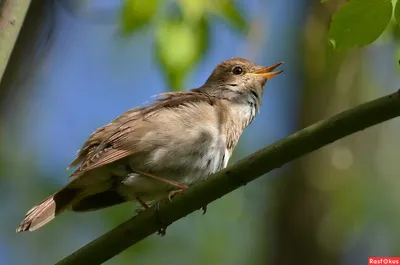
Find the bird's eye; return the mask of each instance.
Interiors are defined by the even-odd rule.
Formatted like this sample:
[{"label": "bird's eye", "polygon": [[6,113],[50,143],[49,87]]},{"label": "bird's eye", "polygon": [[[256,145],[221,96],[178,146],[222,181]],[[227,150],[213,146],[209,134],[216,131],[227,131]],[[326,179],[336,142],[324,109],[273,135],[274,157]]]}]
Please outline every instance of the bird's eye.
[{"label": "bird's eye", "polygon": [[239,75],[243,73],[243,68],[239,66],[237,66],[232,69],[232,73],[236,75]]}]

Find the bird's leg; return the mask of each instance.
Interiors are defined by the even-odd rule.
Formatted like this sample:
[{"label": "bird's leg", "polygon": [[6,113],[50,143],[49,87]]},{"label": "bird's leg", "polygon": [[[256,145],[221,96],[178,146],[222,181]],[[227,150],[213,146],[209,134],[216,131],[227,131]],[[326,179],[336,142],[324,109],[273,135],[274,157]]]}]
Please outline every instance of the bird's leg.
[{"label": "bird's leg", "polygon": [[178,188],[177,190],[174,190],[169,193],[168,198],[171,202],[172,200],[172,198],[177,194],[183,191],[188,188],[188,186],[174,181],[159,177],[155,176],[151,174],[136,171],[136,173],[152,178],[169,184]]},{"label": "bird's leg", "polygon": [[[168,196],[169,201],[173,202],[172,201],[172,198],[177,194],[184,191],[184,190],[188,188],[188,186],[177,182],[159,177],[155,176],[151,174],[135,171],[139,174],[150,177],[151,178],[167,183],[173,186],[178,187],[178,189],[176,190],[171,191]],[[138,198],[137,199],[144,208],[147,209],[148,207],[145,203]],[[203,212],[203,216],[207,211],[207,205],[202,207]],[[139,212],[143,211],[144,210],[139,210]]]},{"label": "bird's leg", "polygon": [[182,190],[187,188],[188,186],[174,181],[159,177],[152,175],[152,174],[140,172],[135,170],[137,173],[154,179],[167,183],[173,186],[177,187]]}]

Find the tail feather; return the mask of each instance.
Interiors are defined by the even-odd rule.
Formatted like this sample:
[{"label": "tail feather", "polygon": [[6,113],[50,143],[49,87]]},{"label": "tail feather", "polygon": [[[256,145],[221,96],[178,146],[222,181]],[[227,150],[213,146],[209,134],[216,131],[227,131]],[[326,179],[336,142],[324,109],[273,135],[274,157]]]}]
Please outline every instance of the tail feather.
[{"label": "tail feather", "polygon": [[41,227],[51,221],[55,217],[56,209],[56,205],[52,195],[38,205],[29,210],[25,217],[19,226],[17,227],[16,232],[29,231],[33,231]]},{"label": "tail feather", "polygon": [[[87,211],[99,209],[124,202],[126,200],[114,192],[104,192],[111,189],[113,183],[107,175],[100,178],[97,174],[97,178],[92,178],[86,176],[86,178],[76,178],[59,191],[50,196],[27,212],[25,217],[17,228],[15,232],[29,231],[33,231],[48,223],[52,220],[59,214],[66,210],[81,211]],[[99,193],[99,195],[94,196]]]},{"label": "tail feather", "polygon": [[60,191],[50,196],[36,206],[29,210],[25,216],[25,217],[18,227],[17,226],[16,232],[29,231],[33,231],[39,228],[48,223],[55,218],[55,216],[66,210],[77,197],[78,193],[74,190],[66,187]]}]

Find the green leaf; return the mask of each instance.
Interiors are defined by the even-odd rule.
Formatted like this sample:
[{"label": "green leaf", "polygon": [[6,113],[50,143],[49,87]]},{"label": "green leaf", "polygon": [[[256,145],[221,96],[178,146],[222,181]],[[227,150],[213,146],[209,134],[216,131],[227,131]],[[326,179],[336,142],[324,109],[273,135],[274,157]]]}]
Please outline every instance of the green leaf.
[{"label": "green leaf", "polygon": [[400,43],[400,24],[398,23],[394,23],[394,24],[390,33],[391,33],[391,39],[395,41],[398,46]]},{"label": "green leaf", "polygon": [[210,5],[210,0],[178,0],[180,8],[182,12],[183,19],[186,21],[196,21],[202,18]]},{"label": "green leaf", "polygon": [[178,0],[179,4],[183,12],[185,20],[196,20],[199,18],[203,17],[206,12],[209,13],[214,14],[226,21],[231,26],[242,33],[247,33],[249,28],[249,24],[248,24],[239,7],[236,0]]},{"label": "green leaf", "polygon": [[234,28],[238,30],[242,33],[247,33],[249,29],[249,25],[246,20],[244,16],[243,16],[239,7],[236,2],[237,1],[229,0],[222,0],[218,1],[215,1],[215,3],[210,10],[211,11],[212,11],[225,20]]},{"label": "green leaf", "polygon": [[369,44],[376,40],[380,36],[387,26],[391,18],[393,9],[391,0],[351,0],[344,5],[333,17],[330,27],[329,34],[330,40],[335,46],[336,50],[345,50],[356,46],[361,47]]},{"label": "green leaf", "polygon": [[398,0],[397,0],[394,12],[394,14],[397,24],[400,25],[400,1]]},{"label": "green leaf", "polygon": [[122,29],[123,33],[127,34],[131,34],[142,27],[148,24],[152,19],[157,11],[158,4],[158,0],[125,0],[122,12]]},{"label": "green leaf", "polygon": [[204,17],[196,21],[189,22],[182,19],[171,19],[161,21],[157,28],[155,44],[157,59],[165,74],[168,82],[171,88],[176,91],[182,89],[186,77],[189,73],[199,61],[207,49],[209,34],[209,29],[208,24]]}]

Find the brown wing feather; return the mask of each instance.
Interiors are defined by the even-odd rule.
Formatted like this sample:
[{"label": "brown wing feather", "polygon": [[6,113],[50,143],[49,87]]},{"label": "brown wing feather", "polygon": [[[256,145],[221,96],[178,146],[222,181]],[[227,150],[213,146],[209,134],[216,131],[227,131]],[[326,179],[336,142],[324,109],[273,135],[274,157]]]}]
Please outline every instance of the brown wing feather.
[{"label": "brown wing feather", "polygon": [[101,154],[100,156],[94,156],[89,160],[82,164],[70,177],[76,177],[87,171],[100,167],[118,160],[123,158],[132,154],[132,150],[120,150],[111,148],[103,151]]},{"label": "brown wing feather", "polygon": [[[144,126],[143,121],[156,112],[164,108],[170,108],[177,107],[183,104],[196,101],[205,101],[212,105],[216,99],[195,89],[189,92],[173,92],[161,94],[150,106],[135,108],[127,111],[108,124],[96,130],[90,137],[80,150],[76,159],[72,162],[70,166],[81,165],[70,177],[76,177],[90,170],[100,167],[131,155],[135,152],[135,143],[141,134],[146,132],[148,128],[139,128]],[[132,138],[132,133],[139,134]]]},{"label": "brown wing feather", "polygon": [[87,160],[90,160],[92,156],[96,154],[96,148],[112,135],[118,130],[120,124],[126,122],[126,120],[131,120],[139,115],[141,111],[144,107],[137,107],[139,108],[134,108],[124,113],[108,124],[102,127],[98,128],[95,132],[90,135],[88,140],[87,140],[79,151],[77,156],[74,160],[68,167],[68,168],[82,164]]}]

